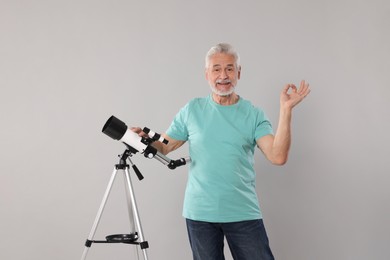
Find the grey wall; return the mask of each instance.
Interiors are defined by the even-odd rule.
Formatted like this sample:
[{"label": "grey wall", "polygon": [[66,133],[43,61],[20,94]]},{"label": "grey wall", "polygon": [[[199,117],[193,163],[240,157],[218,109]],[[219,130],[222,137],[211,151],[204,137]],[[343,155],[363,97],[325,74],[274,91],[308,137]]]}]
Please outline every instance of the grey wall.
[{"label": "grey wall", "polygon": [[[278,118],[278,97],[284,84],[305,79],[311,83],[312,93],[293,113],[293,143],[289,163],[282,167],[272,166],[257,152],[258,191],[272,248],[278,260],[343,260],[390,259],[388,246],[390,242],[389,139],[389,130],[390,6],[389,1],[305,1],[140,1],[44,0],[28,1],[0,0],[0,113],[1,117],[0,154],[0,259],[79,259],[113,168],[125,146],[101,134],[101,128],[110,115],[115,115],[130,125],[147,126],[158,132],[164,132],[177,112],[190,98],[208,95],[209,89],[203,74],[203,57],[211,45],[224,41],[232,43],[241,53],[243,70],[236,92],[266,110],[276,129]],[[133,159],[146,177],[142,182],[133,180],[145,236],[150,244],[149,259],[191,259],[181,210],[186,178],[186,168],[170,171],[155,160],[148,160],[138,155]],[[95,238],[101,238],[108,234],[125,233],[128,227],[122,179],[117,180]],[[136,254],[134,248],[124,245],[93,245],[87,259],[128,259]],[[170,156],[177,157],[189,154],[185,146]]]}]

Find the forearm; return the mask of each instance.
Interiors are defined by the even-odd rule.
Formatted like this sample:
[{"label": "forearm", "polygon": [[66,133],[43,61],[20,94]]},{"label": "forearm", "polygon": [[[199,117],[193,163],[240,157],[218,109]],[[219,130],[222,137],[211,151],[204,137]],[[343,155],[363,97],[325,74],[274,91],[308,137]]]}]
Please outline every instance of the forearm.
[{"label": "forearm", "polygon": [[[291,144],[291,127],[292,109],[304,99],[310,92],[309,84],[304,81],[302,81],[299,89],[298,90],[294,84],[287,84],[281,93],[280,100],[280,111],[278,127],[275,136],[269,135],[262,138],[258,140],[258,144],[260,148],[266,156],[273,164],[282,165],[286,163],[288,158],[289,151]],[[289,93],[290,88],[291,92]]]},{"label": "forearm", "polygon": [[182,146],[185,142],[185,141],[176,140],[171,138],[167,135],[165,133],[161,135],[167,140],[168,140],[168,144],[164,144],[160,142],[154,142],[152,145],[161,153],[165,155],[177,149]]},{"label": "forearm", "polygon": [[157,149],[157,151],[165,155],[169,152],[165,151],[164,147],[165,145],[163,143],[159,142],[155,142],[151,145]]},{"label": "forearm", "polygon": [[285,108],[281,106],[280,110],[279,121],[276,133],[273,141],[272,148],[272,162],[275,164],[282,165],[287,162],[289,150],[291,145],[291,128],[292,108]]}]

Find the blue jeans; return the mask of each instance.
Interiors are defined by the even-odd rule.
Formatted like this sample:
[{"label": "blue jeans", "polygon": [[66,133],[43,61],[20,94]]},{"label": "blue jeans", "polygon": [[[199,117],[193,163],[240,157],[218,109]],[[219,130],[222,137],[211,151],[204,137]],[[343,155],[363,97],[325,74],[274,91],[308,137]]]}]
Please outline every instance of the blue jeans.
[{"label": "blue jeans", "polygon": [[246,221],[226,223],[211,223],[199,221],[195,221],[186,219],[189,238],[194,260],[223,260],[225,259],[223,251],[224,245],[224,237],[226,237],[232,256],[236,260],[274,260],[274,258],[269,245],[268,239],[262,219]]}]

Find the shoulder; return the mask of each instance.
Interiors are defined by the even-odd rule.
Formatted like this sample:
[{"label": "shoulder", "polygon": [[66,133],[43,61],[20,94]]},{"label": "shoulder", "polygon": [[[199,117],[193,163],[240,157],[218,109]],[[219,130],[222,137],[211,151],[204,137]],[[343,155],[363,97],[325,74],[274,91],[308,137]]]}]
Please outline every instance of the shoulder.
[{"label": "shoulder", "polygon": [[240,97],[240,101],[241,107],[250,111],[257,113],[263,113],[263,109],[256,105],[255,105],[250,101],[244,98]]},{"label": "shoulder", "polygon": [[209,103],[208,98],[209,97],[196,97],[187,102],[187,104],[182,108],[186,110],[191,110],[203,107]]},{"label": "shoulder", "polygon": [[207,103],[209,99],[208,97],[197,97],[192,99],[186,104],[191,105],[199,105]]},{"label": "shoulder", "polygon": [[268,120],[268,118],[265,112],[260,106],[254,105],[251,101],[244,99],[240,97],[241,101],[240,99],[242,105],[241,105],[243,112],[244,110],[246,114],[251,116],[256,119],[254,120],[261,121]]}]

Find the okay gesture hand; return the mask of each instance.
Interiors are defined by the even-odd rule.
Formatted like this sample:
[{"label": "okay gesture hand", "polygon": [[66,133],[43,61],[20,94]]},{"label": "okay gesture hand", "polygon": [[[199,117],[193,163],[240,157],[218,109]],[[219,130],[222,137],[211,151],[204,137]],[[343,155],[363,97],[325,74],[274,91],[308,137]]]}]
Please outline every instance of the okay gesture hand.
[{"label": "okay gesture hand", "polygon": [[300,84],[299,90],[294,84],[287,84],[284,88],[280,96],[280,103],[282,107],[287,109],[291,109],[301,102],[310,92],[309,84],[303,80],[302,80]]}]

